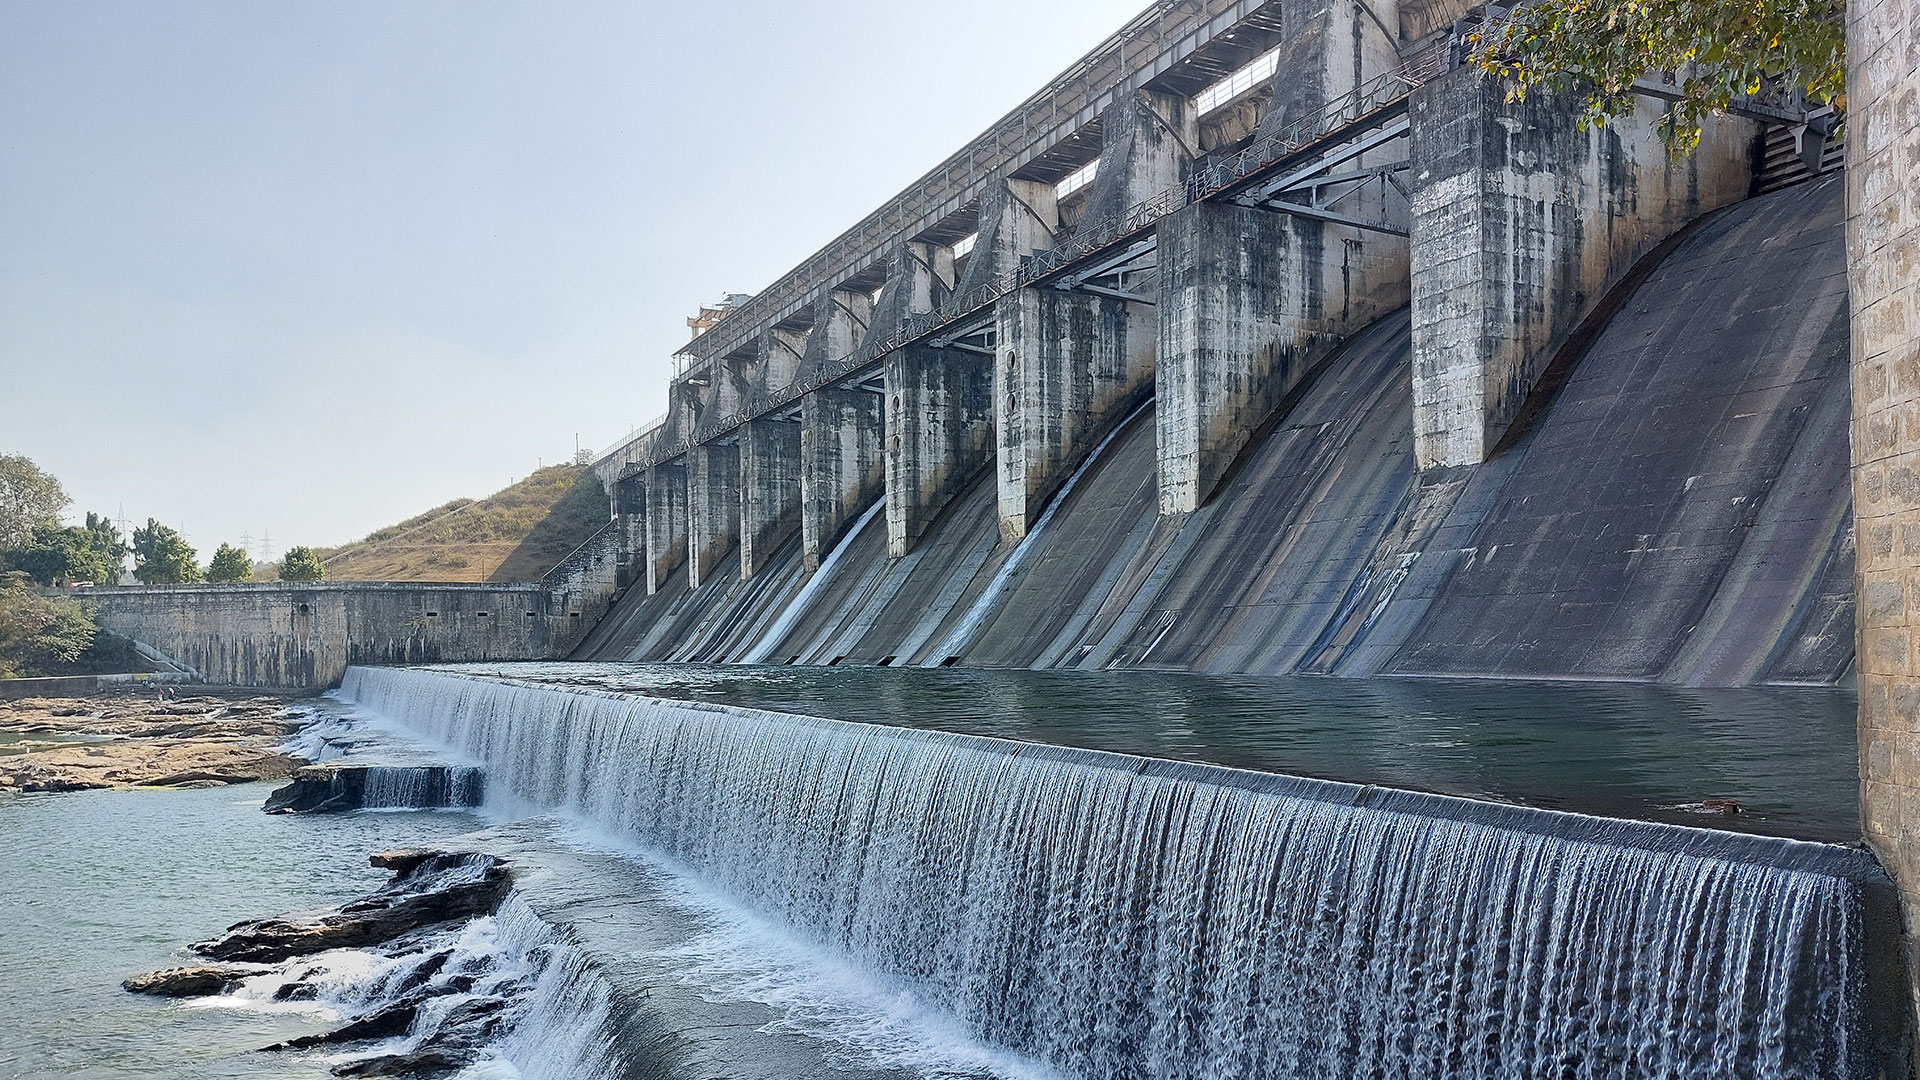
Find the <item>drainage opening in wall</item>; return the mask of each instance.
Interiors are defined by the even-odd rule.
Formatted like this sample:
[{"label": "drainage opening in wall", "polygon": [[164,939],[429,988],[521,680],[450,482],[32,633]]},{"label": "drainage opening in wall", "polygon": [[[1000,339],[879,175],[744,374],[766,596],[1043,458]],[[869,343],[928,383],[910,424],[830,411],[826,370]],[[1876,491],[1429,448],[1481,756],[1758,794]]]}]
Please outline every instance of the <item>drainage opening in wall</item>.
[{"label": "drainage opening in wall", "polygon": [[298,615],[308,615],[311,613],[309,604],[302,603],[297,606]]},{"label": "drainage opening in wall", "polygon": [[489,612],[485,611],[476,611],[476,617],[483,618],[489,617]]},{"label": "drainage opening in wall", "polygon": [[956,665],[962,657],[958,654],[946,656],[941,662],[940,667],[951,667]]},{"label": "drainage opening in wall", "polygon": [[429,618],[435,618],[440,614],[436,611],[428,611],[424,614]]},{"label": "drainage opening in wall", "polygon": [[537,612],[529,610],[525,613],[526,617],[531,618],[537,617]]},{"label": "drainage opening in wall", "polygon": [[573,612],[569,613],[569,618],[577,619],[581,618],[581,614],[577,612]]}]

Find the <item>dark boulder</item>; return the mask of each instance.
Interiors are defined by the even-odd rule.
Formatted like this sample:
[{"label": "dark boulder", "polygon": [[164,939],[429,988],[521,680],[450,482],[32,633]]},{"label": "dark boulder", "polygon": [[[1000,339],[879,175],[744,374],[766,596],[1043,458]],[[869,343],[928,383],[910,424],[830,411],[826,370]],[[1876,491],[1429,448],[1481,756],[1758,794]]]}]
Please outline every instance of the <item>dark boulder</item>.
[{"label": "dark boulder", "polygon": [[254,920],[233,925],[222,937],[194,944],[193,950],[215,960],[272,963],[333,948],[359,948],[382,944],[421,927],[467,919],[493,912],[511,889],[511,878],[503,861],[490,855],[435,854],[417,861],[378,892],[317,917]]},{"label": "dark boulder", "polygon": [[129,992],[172,997],[203,996],[221,993],[249,976],[259,974],[265,969],[251,965],[235,964],[211,964],[166,969],[132,977],[123,981],[122,987]]}]

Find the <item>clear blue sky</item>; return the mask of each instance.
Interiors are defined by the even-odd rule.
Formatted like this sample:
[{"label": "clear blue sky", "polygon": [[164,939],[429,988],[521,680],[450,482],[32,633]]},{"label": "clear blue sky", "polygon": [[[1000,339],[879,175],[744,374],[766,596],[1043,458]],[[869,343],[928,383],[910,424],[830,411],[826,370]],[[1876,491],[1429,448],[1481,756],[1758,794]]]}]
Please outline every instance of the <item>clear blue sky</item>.
[{"label": "clear blue sky", "polygon": [[456,496],[481,496],[582,445],[599,450],[662,410],[669,354],[686,340],[685,316],[728,291],[757,291],[962,144],[1143,8],[1146,0],[778,3],[99,2],[0,0],[0,453],[25,453],[65,481],[75,507],[176,524],[201,551],[269,528],[276,543],[337,544]]}]

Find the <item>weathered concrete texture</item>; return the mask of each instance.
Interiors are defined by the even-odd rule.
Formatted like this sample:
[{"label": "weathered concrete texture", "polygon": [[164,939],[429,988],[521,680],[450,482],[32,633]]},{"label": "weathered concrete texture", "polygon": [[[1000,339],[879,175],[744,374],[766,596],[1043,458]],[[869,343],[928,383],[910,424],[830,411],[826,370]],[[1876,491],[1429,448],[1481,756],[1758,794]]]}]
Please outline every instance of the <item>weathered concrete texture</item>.
[{"label": "weathered concrete texture", "polygon": [[846,527],[885,494],[884,395],[866,390],[823,389],[803,397],[800,431],[800,509],[804,565],[808,571],[816,570],[827,553],[838,543]]},{"label": "weathered concrete texture", "polygon": [[[1862,816],[1866,837],[1904,894],[1910,940],[1920,936],[1920,651],[1920,420],[1920,36],[1920,10],[1898,0],[1856,0],[1848,6],[1847,237],[1852,312],[1852,482],[1858,533],[1860,751],[1863,785]],[[1920,964],[1909,964],[1909,971],[1920,981]]]},{"label": "weathered concrete texture", "polygon": [[903,325],[914,315],[933,311],[946,300],[955,286],[956,270],[952,249],[948,246],[921,242],[907,242],[896,246],[889,259],[886,281],[871,310],[866,334],[862,340],[883,338]]},{"label": "weathered concrete texture", "polygon": [[1477,527],[1456,550],[1427,556],[1452,562],[1427,615],[1389,670],[1402,673],[1636,679],[1718,685],[1776,681],[1835,683],[1852,659],[1846,597],[1851,538],[1845,476],[1847,298],[1839,184],[1829,178],[1744,203],[1707,222],[1660,263],[1589,348],[1533,431],[1475,481],[1489,496]]},{"label": "weathered concrete texture", "polygon": [[1101,113],[1102,146],[1100,160],[1079,220],[1090,223],[1125,212],[1137,204],[1168,189],[1178,187],[1185,178],[1185,166],[1198,154],[1199,140],[1198,127],[1189,101],[1179,96],[1138,90],[1121,98]]},{"label": "weathered concrete texture", "polygon": [[987,189],[980,197],[979,221],[975,244],[953,290],[963,295],[1017,266],[1023,257],[1052,248],[1060,223],[1055,186],[1050,183],[1008,179]]},{"label": "weathered concrete texture", "polygon": [[1406,302],[1406,245],[1398,238],[1231,204],[1198,203],[1162,220],[1158,228],[1159,261],[1157,389],[1161,513],[1188,513],[1205,504],[1249,439],[1316,360],[1346,336]]},{"label": "weathered concrete texture", "polygon": [[1700,684],[1833,683],[1848,673],[1852,554],[1843,484],[1846,396],[1840,377],[1844,323],[1837,190],[1832,180],[1786,190],[1731,208],[1676,244],[1626,301],[1508,453],[1482,465],[1419,471],[1414,460],[1409,319],[1404,308],[1353,334],[1303,375],[1270,424],[1255,428],[1227,486],[1190,515],[1159,517],[1153,417],[1121,431],[1058,506],[967,641],[949,638],[1015,548],[999,539],[993,482],[965,485],[906,558],[890,559],[877,525],[845,539],[838,561],[784,626],[737,588],[689,597],[641,654],[610,645],[598,657],[685,657],[738,659],[737,645],[782,629],[763,655],[782,663],[874,662],[1077,667],[1145,666],[1228,672],[1405,673],[1628,679]]},{"label": "weathered concrete texture", "polygon": [[[1155,370],[1156,330],[1152,305],[1043,287],[1020,290],[1002,299],[996,310],[995,414],[1000,532],[1009,541],[1024,536],[1050,497],[1108,431],[1151,394]],[[1179,184],[1199,138],[1186,100],[1143,91],[1122,98],[1102,113],[1103,150],[1081,221],[1083,226],[1123,213],[1143,200]],[[1127,289],[1153,295],[1156,280],[1148,270],[1142,280],[1126,282]]]},{"label": "weathered concrete texture", "polygon": [[750,577],[759,572],[770,556],[801,529],[801,425],[793,421],[765,417],[748,423],[740,429],[739,457],[740,553],[742,577]]},{"label": "weathered concrete texture", "polygon": [[808,330],[774,327],[762,333],[758,362],[750,370],[749,378],[754,390],[764,393],[781,389],[792,383],[802,366],[810,334]]},{"label": "weathered concrete texture", "polygon": [[538,585],[420,585],[324,583],[128,587],[94,590],[101,626],[145,643],[197,670],[207,682],[250,687],[322,689],[336,684],[348,665],[563,658],[594,623],[575,596]]},{"label": "weathered concrete texture", "polygon": [[688,518],[688,560],[690,579],[696,585],[708,579],[723,563],[740,541],[741,509],[741,455],[739,443],[714,442],[693,446],[687,454]]},{"label": "weathered concrete texture", "polygon": [[909,347],[888,355],[885,368],[885,463],[888,551],[895,557],[906,556],[948,503],[993,464],[993,417],[991,359],[961,350]]},{"label": "weathered concrete texture", "polygon": [[1260,135],[1273,134],[1318,115],[1326,104],[1380,74],[1400,66],[1399,5],[1391,0],[1307,0],[1282,7],[1284,43],[1272,82],[1272,101],[1259,126]]},{"label": "weathered concrete texture", "polygon": [[1045,287],[1018,290],[1000,301],[996,313],[997,362],[993,372],[999,527],[1002,536],[1012,541],[1024,536],[1048,500],[1107,432],[1154,390],[1155,327],[1152,307]]},{"label": "weathered concrete texture", "polygon": [[617,584],[620,589],[646,581],[646,489],[644,476],[627,476],[606,485],[612,506],[614,528],[617,532],[615,543],[619,567]]},{"label": "weathered concrete texture", "polygon": [[1486,459],[1505,433],[1538,376],[1602,296],[1654,247],[1709,210],[1737,201],[1747,195],[1755,124],[1736,117],[1711,118],[1696,152],[1675,159],[1657,132],[1659,108],[1643,102],[1635,115],[1597,129],[1579,130],[1574,95],[1530,94],[1525,101],[1507,102],[1502,87],[1465,67],[1426,84],[1410,100],[1413,221],[1411,228],[1415,425],[1422,468],[1475,464]]},{"label": "weathered concrete texture", "polygon": [[815,305],[812,327],[807,337],[800,364],[801,372],[811,372],[850,354],[859,346],[873,321],[874,301],[870,295],[856,291],[836,290]]},{"label": "weathered concrete texture", "polygon": [[663,463],[648,470],[645,483],[646,581],[648,594],[658,592],[666,580],[687,561],[689,546],[689,503],[688,470],[684,459]]}]

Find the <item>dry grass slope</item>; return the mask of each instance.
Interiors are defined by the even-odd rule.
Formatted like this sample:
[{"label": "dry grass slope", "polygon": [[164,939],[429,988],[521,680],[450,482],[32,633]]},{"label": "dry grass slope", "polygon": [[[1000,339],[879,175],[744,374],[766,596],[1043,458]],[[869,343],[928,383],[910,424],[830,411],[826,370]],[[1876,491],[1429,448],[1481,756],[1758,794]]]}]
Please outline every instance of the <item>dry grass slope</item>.
[{"label": "dry grass slope", "polygon": [[329,580],[471,582],[536,581],[607,522],[609,506],[599,479],[582,466],[562,465],[540,469],[521,481],[482,500],[457,499],[428,512],[373,533],[359,542],[320,552]]}]

